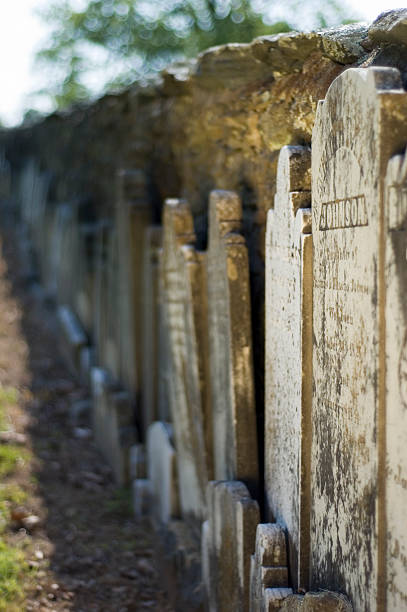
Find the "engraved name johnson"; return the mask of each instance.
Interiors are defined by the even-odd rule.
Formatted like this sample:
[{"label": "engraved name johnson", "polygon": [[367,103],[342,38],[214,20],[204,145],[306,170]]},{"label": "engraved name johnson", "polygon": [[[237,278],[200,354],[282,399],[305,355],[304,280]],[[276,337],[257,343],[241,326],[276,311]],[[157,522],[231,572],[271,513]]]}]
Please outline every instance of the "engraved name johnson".
[{"label": "engraved name johnson", "polygon": [[321,211],[319,221],[319,230],[322,231],[351,227],[368,226],[368,217],[366,203],[366,199],[364,195],[358,195],[352,197],[339,199],[321,204]]}]

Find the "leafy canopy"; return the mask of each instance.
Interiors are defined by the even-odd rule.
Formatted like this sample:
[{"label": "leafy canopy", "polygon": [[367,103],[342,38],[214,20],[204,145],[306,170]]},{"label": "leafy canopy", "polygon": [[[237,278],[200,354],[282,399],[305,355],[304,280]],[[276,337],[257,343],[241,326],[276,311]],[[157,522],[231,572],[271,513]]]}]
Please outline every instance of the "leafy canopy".
[{"label": "leafy canopy", "polygon": [[[55,0],[40,12],[51,28],[50,39],[46,47],[39,52],[37,59],[47,70],[48,84],[40,93],[50,96],[56,107],[63,108],[79,100],[89,99],[93,94],[127,85],[134,81],[142,81],[172,61],[194,56],[203,49],[228,42],[247,42],[260,35],[288,31],[293,28],[284,20],[270,25],[265,24],[265,6],[258,6],[256,11],[250,0]],[[334,0],[328,2],[320,2],[321,10],[313,9],[320,25],[325,26],[332,17],[327,18],[326,7],[333,9],[337,24],[343,17]],[[265,2],[268,8],[274,2]]]}]

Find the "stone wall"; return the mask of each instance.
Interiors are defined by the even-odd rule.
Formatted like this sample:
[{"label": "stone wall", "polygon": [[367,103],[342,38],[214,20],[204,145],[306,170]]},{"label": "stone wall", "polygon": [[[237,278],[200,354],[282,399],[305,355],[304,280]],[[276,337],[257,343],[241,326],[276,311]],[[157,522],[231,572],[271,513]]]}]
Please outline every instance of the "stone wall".
[{"label": "stone wall", "polygon": [[34,125],[2,134],[7,163],[1,164],[2,188],[10,185],[26,263],[27,280],[39,283],[58,308],[62,344],[73,369],[90,389],[95,440],[112,465],[119,484],[133,483],[135,514],[148,514],[162,535],[163,555],[179,583],[175,596],[178,609],[241,610],[350,610],[376,612],[407,609],[407,538],[404,523],[407,429],[404,425],[406,305],[405,299],[406,193],[407,102],[404,88],[407,69],[407,13],[402,10],[382,15],[372,26],[352,25],[322,32],[285,34],[207,50],[194,61],[169,67],[149,88],[135,87],[64,114],[55,114]]}]

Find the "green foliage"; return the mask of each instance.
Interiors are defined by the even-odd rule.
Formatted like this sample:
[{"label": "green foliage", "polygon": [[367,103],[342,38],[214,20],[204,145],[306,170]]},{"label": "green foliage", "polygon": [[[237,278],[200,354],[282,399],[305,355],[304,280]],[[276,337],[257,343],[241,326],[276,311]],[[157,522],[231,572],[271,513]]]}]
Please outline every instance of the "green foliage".
[{"label": "green foliage", "polygon": [[318,27],[340,22],[345,17],[335,0],[308,0],[304,3],[297,0],[289,0],[284,5],[284,14],[288,14],[291,25],[284,20],[266,26],[270,10],[274,7],[281,10],[281,4],[276,0],[54,0],[40,14],[52,29],[48,45],[38,53],[38,62],[47,69],[48,83],[41,93],[50,96],[56,107],[63,108],[77,101],[89,99],[92,92],[97,93],[128,85],[135,81],[145,81],[149,76],[162,69],[172,61],[194,56],[202,50],[212,46],[230,42],[247,42],[260,35],[286,32],[293,28],[291,24],[300,22],[299,10],[305,15],[314,14],[313,24]]},{"label": "green foliage", "polygon": [[272,27],[265,25],[260,14],[254,11],[249,0],[140,0],[89,0],[79,9],[74,9],[70,0],[55,1],[41,14],[52,29],[49,44],[37,54],[39,62],[48,69],[51,83],[47,90],[57,107],[62,108],[78,100],[89,98],[90,90],[84,77],[103,64],[105,89],[127,85],[136,80],[142,81],[172,61],[194,56],[203,49],[227,42],[246,42],[261,34],[285,31],[290,29],[287,23],[281,22]]},{"label": "green foliage", "polygon": [[29,457],[28,452],[20,447],[16,445],[10,444],[5,445],[0,445],[0,477],[4,477],[9,475],[14,472],[18,465],[19,464],[27,462]]},{"label": "green foliage", "polygon": [[10,521],[10,511],[13,506],[18,506],[24,503],[27,498],[27,493],[22,488],[17,485],[9,484],[0,484],[0,530],[4,529]]},{"label": "green foliage", "polygon": [[29,569],[22,552],[15,548],[8,545],[0,538],[0,611],[5,611],[10,612],[13,610],[22,609],[16,607],[17,601],[21,600],[23,593],[21,583],[21,578],[24,573],[28,573]]}]

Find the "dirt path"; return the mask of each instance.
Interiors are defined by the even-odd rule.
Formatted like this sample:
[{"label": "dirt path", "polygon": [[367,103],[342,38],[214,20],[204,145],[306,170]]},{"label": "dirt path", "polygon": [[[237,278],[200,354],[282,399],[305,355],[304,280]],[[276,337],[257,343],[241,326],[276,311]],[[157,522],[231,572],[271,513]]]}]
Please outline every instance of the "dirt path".
[{"label": "dirt path", "polygon": [[[87,399],[87,391],[77,385],[65,367],[57,349],[53,315],[28,289],[19,273],[19,260],[10,226],[3,229],[3,254],[0,261],[0,391],[3,395],[4,422],[0,428],[27,435],[11,440],[20,444],[22,455],[11,472],[0,479],[1,486],[12,492],[0,508],[3,525],[0,541],[22,551],[28,563],[23,579],[25,594],[23,603],[2,603],[0,587],[0,610],[48,610],[103,611],[128,612],[142,610],[170,611],[153,562],[153,535],[147,523],[136,523],[132,517],[128,491],[116,490],[110,471],[92,443],[86,423],[76,423],[76,430],[70,419],[70,407],[75,400]],[[15,447],[0,441],[0,445],[8,451]],[[14,398],[10,388],[18,390],[18,400]],[[23,490],[24,496],[14,493]]]}]

